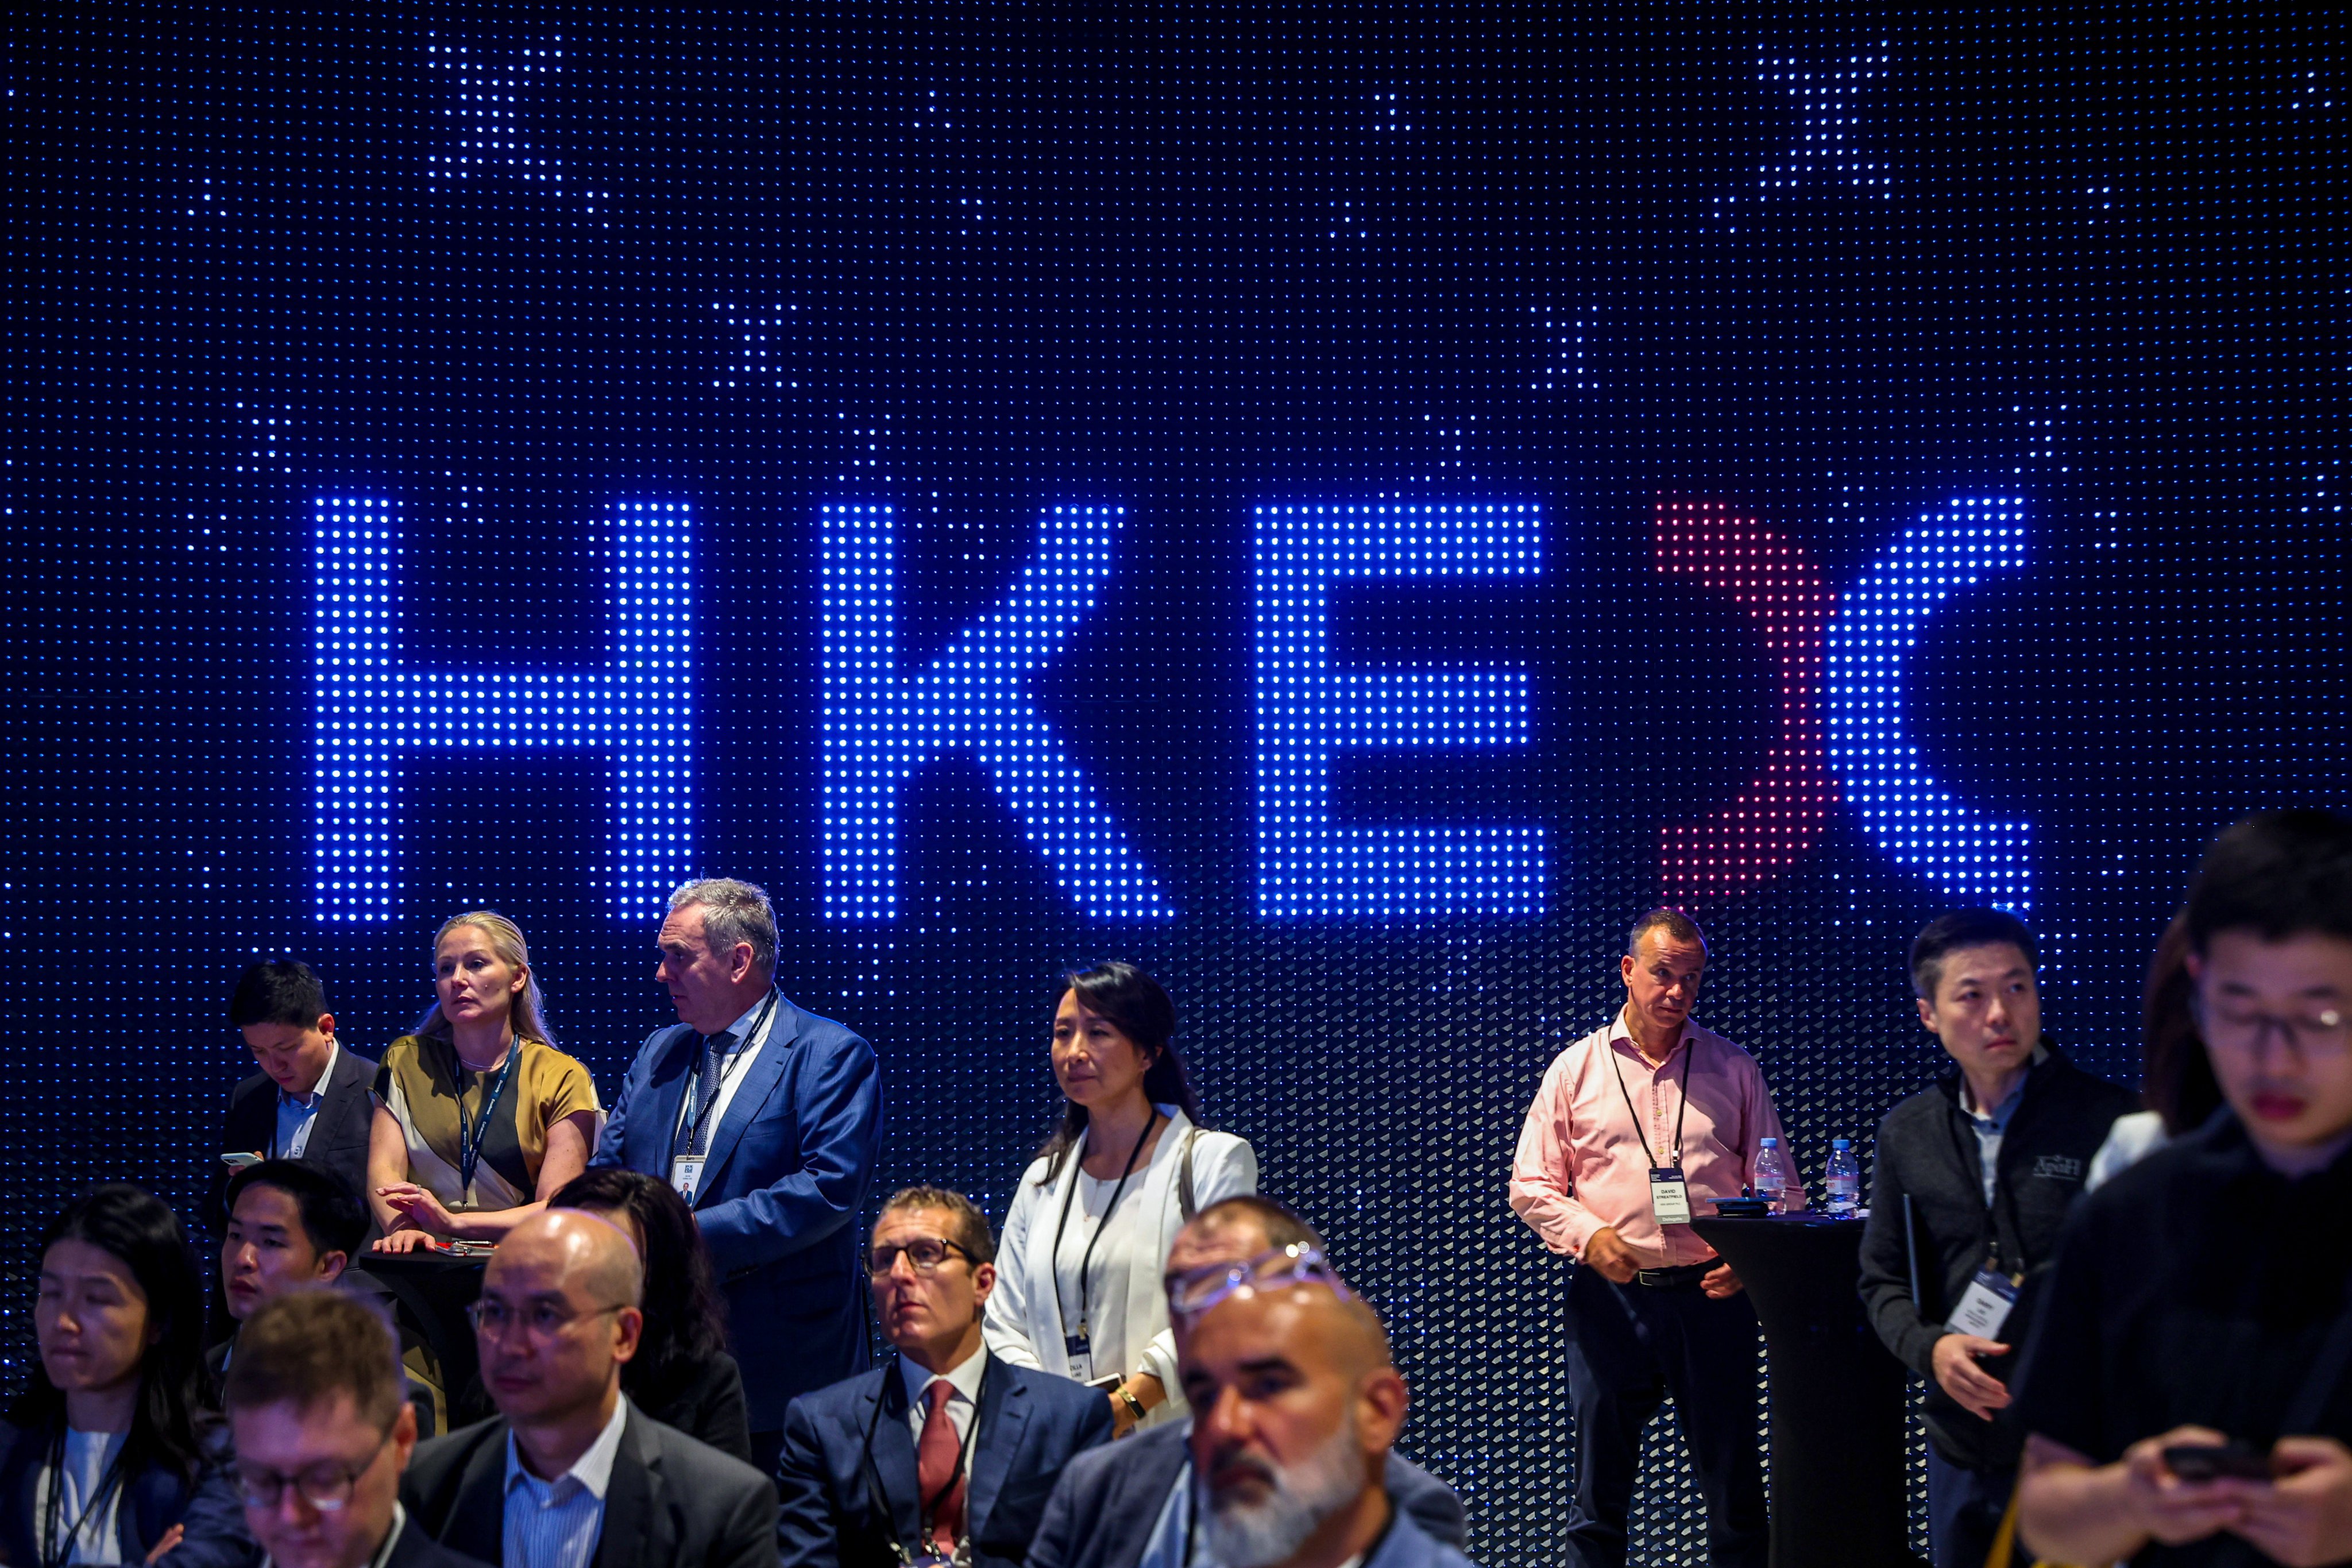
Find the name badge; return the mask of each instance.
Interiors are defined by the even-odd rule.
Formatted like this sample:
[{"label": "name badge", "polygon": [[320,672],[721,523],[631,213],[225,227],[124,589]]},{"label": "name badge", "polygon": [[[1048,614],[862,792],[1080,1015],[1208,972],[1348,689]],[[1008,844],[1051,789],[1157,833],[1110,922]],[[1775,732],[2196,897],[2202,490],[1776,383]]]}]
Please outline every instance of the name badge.
[{"label": "name badge", "polygon": [[1958,1306],[1948,1320],[1947,1327],[1960,1332],[1988,1339],[1996,1338],[2019,1297],[2019,1288],[2007,1277],[1981,1268],[1968,1287]]},{"label": "name badge", "polygon": [[1085,1333],[1066,1334],[1065,1340],[1066,1355],[1069,1363],[1071,1377],[1076,1381],[1083,1383],[1092,1382],[1090,1338]]},{"label": "name badge", "polygon": [[1691,1224],[1692,1215],[1686,1180],[1683,1172],[1675,1166],[1651,1169],[1650,1177],[1654,1218],[1660,1226]]},{"label": "name badge", "polygon": [[673,1160],[669,1184],[689,1206],[695,1202],[707,1157],[697,1155],[679,1155]]}]

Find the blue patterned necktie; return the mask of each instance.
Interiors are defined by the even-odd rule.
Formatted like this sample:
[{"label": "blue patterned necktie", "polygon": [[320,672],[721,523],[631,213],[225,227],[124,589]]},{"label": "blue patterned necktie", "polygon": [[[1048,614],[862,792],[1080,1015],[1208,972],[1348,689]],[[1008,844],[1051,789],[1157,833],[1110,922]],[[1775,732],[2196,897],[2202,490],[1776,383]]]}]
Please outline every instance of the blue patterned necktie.
[{"label": "blue patterned necktie", "polygon": [[726,1048],[734,1040],[731,1034],[722,1033],[706,1038],[703,1044],[694,1116],[686,1153],[690,1156],[701,1156],[707,1152],[708,1139],[716,1119],[714,1107],[722,1081],[722,1065]]}]

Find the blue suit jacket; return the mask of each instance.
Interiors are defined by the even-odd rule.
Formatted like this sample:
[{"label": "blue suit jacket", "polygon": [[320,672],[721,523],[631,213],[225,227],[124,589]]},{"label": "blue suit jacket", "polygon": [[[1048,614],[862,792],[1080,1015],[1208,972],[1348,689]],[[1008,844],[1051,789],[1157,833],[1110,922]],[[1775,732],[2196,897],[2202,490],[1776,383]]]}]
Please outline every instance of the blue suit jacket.
[{"label": "blue suit jacket", "polygon": [[[1155,1426],[1072,1462],[1054,1491],[1029,1552],[1027,1568],[1134,1568],[1141,1562],[1164,1503],[1190,1466],[1189,1421]],[[1430,1550],[1449,1568],[1461,1563],[1458,1549],[1466,1539],[1466,1519],[1461,1501],[1447,1485],[1391,1449],[1387,1458],[1384,1481],[1398,1520],[1365,1568],[1427,1568]]]},{"label": "blue suit jacket", "polygon": [[[729,1305],[732,1352],[740,1367],[752,1433],[777,1431],[793,1397],[856,1373],[866,1366],[866,1289],[857,1254],[856,1220],[872,1183],[883,1116],[877,1061],[868,1044],[840,1025],[802,1011],[781,998],[769,1035],[712,1132],[694,1209]],[[629,1069],[591,1163],[633,1169],[667,1180],[673,1142],[698,1047],[695,1031],[680,1024],[650,1036]]]},{"label": "blue suit jacket", "polygon": [[[777,1540],[783,1568],[887,1568],[897,1562],[892,1541],[913,1544],[919,1534],[918,1461],[904,1381],[894,1363],[795,1400],[787,1415],[777,1482],[781,1499]],[[1068,1379],[992,1361],[981,1395],[967,1493],[966,1519],[974,1564],[1020,1568],[1063,1467],[1074,1455],[1108,1441],[1114,1427],[1106,1394]],[[878,1516],[864,1462],[870,1428],[875,1478],[892,1514],[887,1521]]]},{"label": "blue suit jacket", "polygon": [[[116,1546],[124,1563],[139,1563],[173,1523],[185,1526],[186,1539],[164,1559],[175,1568],[246,1568],[262,1559],[246,1526],[242,1505],[224,1469],[215,1462],[192,1483],[153,1465],[127,1479],[116,1512]],[[0,1420],[0,1562],[28,1563],[38,1562],[35,1498],[37,1480],[47,1460],[49,1433]],[[226,1433],[215,1432],[212,1441],[216,1458],[226,1457]]]}]

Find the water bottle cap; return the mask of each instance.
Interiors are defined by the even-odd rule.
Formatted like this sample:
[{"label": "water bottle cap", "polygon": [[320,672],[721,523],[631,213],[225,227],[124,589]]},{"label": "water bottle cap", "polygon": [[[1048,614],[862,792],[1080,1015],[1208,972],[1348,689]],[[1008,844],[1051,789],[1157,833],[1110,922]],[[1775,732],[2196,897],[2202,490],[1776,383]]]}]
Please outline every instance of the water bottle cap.
[{"label": "water bottle cap", "polygon": [[1769,1149],[1778,1147],[1779,1141],[1776,1137],[1767,1136],[1760,1139],[1760,1147]]},{"label": "water bottle cap", "polygon": [[1836,1150],[1850,1150],[1852,1146],[1852,1141],[1846,1137],[1833,1138],[1832,1146]]}]

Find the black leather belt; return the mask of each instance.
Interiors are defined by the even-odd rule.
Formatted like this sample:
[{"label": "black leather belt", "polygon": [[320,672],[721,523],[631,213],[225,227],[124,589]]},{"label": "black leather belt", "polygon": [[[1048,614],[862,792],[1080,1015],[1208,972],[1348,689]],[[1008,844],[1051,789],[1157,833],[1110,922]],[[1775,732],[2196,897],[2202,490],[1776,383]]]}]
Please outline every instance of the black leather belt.
[{"label": "black leather belt", "polygon": [[1678,1289],[1697,1288],[1707,1273],[1719,1265],[1713,1263],[1638,1270],[1634,1276],[1634,1282],[1646,1287],[1661,1289]]}]

